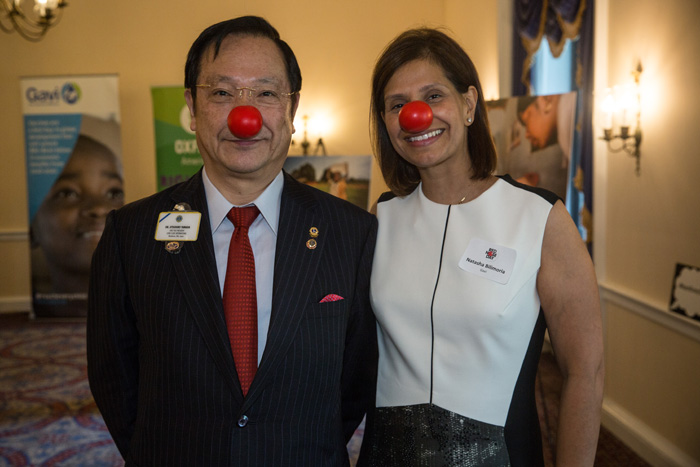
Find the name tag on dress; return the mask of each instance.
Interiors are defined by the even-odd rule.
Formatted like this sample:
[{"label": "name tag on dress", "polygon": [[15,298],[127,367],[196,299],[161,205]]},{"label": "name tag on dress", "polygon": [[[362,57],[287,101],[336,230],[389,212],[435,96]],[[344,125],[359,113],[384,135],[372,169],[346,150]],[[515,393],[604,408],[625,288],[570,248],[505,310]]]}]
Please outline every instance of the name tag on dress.
[{"label": "name tag on dress", "polygon": [[201,217],[201,213],[196,211],[171,211],[159,213],[155,237],[156,241],[193,241],[197,240]]},{"label": "name tag on dress", "polygon": [[506,284],[510,277],[515,264],[517,253],[514,249],[492,243],[478,238],[473,238],[469,243],[459,262],[459,267],[463,270],[496,282],[502,284]]}]

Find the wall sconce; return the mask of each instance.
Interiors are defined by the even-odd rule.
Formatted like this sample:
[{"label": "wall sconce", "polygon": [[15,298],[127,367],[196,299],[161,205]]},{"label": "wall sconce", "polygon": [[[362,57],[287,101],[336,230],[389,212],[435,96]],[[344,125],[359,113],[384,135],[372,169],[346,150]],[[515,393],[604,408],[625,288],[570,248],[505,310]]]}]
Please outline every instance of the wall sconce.
[{"label": "wall sconce", "polygon": [[24,38],[30,41],[37,42],[43,38],[49,28],[54,26],[61,20],[63,9],[68,4],[63,0],[0,0],[0,29],[5,32],[10,33],[16,31]]},{"label": "wall sconce", "polygon": [[[304,125],[304,136],[302,141],[300,145],[302,149],[302,154],[307,157],[311,144],[307,137],[307,133],[308,115],[303,115]],[[313,155],[318,155],[319,150],[321,151],[321,155],[325,156],[327,155],[325,145],[322,139],[323,138],[319,138],[314,149]],[[291,144],[294,145],[296,141],[292,140]]]},{"label": "wall sconce", "polygon": [[[640,60],[632,73],[635,83],[633,90],[629,88],[606,90],[606,94],[601,104],[603,115],[603,135],[600,139],[605,140],[610,151],[619,152],[623,150],[636,159],[636,175],[640,176],[640,147],[642,139],[641,122],[641,105],[640,76],[642,72],[642,65]],[[629,120],[632,113],[636,115],[636,127],[633,134],[630,130]],[[621,113],[621,122],[619,126],[619,134],[614,134],[615,120]]]}]

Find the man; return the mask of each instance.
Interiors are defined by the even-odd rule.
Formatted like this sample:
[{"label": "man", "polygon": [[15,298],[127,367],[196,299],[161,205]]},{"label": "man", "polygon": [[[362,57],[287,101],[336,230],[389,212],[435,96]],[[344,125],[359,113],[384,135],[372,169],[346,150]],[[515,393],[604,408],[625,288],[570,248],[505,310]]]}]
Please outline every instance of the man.
[{"label": "man", "polygon": [[[296,182],[282,170],[293,131],[293,118],[298,105],[301,76],[294,54],[270,24],[258,17],[243,17],[210,26],[192,45],[186,62],[185,95],[205,168],[188,181],[111,213],[93,261],[88,320],[88,375],[95,400],[127,465],[337,466],[350,464],[345,446],[373,399],[376,374],[376,329],[369,303],[368,285],[377,226],[374,217],[351,204]],[[244,276],[243,261],[228,261],[238,234],[229,213],[242,212],[232,206],[255,211],[247,231],[254,262],[254,297],[241,300],[255,302],[257,332],[240,326],[240,310],[228,305],[240,297],[232,269]],[[238,139],[226,124],[231,109],[242,104],[259,108],[263,126],[255,136]],[[169,212],[198,235],[194,241],[179,241],[155,226],[170,222]],[[239,354],[241,342],[253,334],[257,337],[257,356],[252,372]]]}]

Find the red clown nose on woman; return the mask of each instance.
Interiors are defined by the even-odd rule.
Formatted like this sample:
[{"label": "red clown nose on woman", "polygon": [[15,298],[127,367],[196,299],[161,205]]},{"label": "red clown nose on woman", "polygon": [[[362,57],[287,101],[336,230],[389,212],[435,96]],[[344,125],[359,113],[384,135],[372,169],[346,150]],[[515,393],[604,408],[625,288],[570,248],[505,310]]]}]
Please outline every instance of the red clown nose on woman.
[{"label": "red clown nose on woman", "polygon": [[431,107],[425,101],[413,101],[404,105],[399,112],[399,124],[404,131],[411,133],[417,133],[428,129],[432,123],[433,115]]}]

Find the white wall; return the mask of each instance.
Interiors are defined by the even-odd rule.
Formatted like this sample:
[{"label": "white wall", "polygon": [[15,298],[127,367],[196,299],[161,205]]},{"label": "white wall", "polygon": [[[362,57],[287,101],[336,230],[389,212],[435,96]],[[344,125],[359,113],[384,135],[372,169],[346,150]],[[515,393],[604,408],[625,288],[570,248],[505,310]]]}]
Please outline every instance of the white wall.
[{"label": "white wall", "polygon": [[700,465],[700,324],[667,312],[676,262],[700,266],[700,159],[697,152],[697,125],[700,120],[700,56],[697,52],[700,33],[695,23],[700,17],[700,3],[695,0],[668,0],[661,3],[651,0],[599,0],[596,4],[596,56],[597,90],[632,81],[631,73],[638,58],[642,63],[642,115],[641,176],[635,175],[633,159],[623,153],[610,153],[602,142],[597,143],[594,218],[595,261],[601,287],[605,313],[607,371],[603,423],[655,465]]}]

